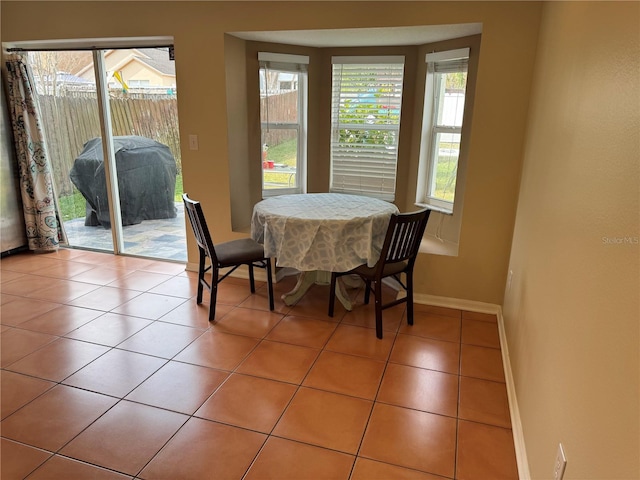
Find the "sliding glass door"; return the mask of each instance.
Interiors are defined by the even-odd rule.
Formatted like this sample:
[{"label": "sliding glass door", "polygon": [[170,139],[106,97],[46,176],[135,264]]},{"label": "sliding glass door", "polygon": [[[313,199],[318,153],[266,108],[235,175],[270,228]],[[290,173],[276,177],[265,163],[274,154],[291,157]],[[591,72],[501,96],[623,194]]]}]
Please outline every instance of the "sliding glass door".
[{"label": "sliding glass door", "polygon": [[186,261],[185,223],[181,200],[182,187],[174,65],[168,47],[154,47],[88,51],[77,50],[29,52],[29,61],[34,77],[49,152],[53,166],[57,193],[69,246],[147,257]]}]

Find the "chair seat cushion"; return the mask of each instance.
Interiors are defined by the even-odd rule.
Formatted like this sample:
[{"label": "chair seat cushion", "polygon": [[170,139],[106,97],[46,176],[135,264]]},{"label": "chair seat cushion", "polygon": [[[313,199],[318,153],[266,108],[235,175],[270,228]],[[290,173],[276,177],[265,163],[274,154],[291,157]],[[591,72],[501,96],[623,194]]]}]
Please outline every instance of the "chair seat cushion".
[{"label": "chair seat cushion", "polygon": [[[384,266],[382,277],[385,277],[398,274],[404,271],[408,266],[408,262],[404,261],[403,262],[389,263]],[[369,267],[365,264],[357,267],[351,273],[355,273],[365,278],[373,279],[375,276],[375,267]]]},{"label": "chair seat cushion", "polygon": [[231,241],[215,245],[215,250],[220,266],[230,266],[238,264],[248,263],[258,261],[264,259],[264,247],[251,238],[245,238]]}]

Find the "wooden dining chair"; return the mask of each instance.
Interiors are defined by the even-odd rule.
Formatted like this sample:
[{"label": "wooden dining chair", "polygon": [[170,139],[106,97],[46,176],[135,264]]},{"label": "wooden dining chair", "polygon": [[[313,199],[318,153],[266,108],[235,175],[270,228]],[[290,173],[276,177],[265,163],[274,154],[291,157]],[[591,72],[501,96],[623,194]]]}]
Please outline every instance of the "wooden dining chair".
[{"label": "wooden dining chair", "polygon": [[[262,245],[250,238],[240,239],[214,245],[207,226],[200,202],[190,199],[186,192],[182,196],[186,212],[189,218],[199,250],[197,304],[202,304],[203,289],[207,288],[210,293],[209,322],[215,318],[215,313],[218,284],[243,264],[248,266],[250,286],[251,293],[255,293],[254,267],[266,268],[269,303],[270,310],[274,310],[274,305],[272,279],[272,273],[270,259],[265,257],[264,249]],[[205,274],[211,270],[212,277],[210,284],[205,278]],[[232,268],[223,275],[219,276],[220,268]],[[206,266],[206,258],[209,258],[210,264]]]},{"label": "wooden dining chair", "polygon": [[[329,316],[333,317],[335,302],[335,293],[337,278],[344,275],[358,274],[365,282],[365,290],[364,303],[368,305],[373,283],[373,291],[375,298],[376,335],[379,339],[383,339],[382,318],[382,310],[406,302],[407,306],[407,321],[409,325],[413,325],[413,271],[421,240],[431,211],[426,209],[417,212],[393,215],[391,217],[379,259],[373,267],[369,267],[365,264],[346,272],[332,272],[330,285]],[[393,276],[399,284],[406,290],[406,297],[382,304],[382,278]],[[404,272],[406,279],[406,284],[402,282],[400,276]]]}]

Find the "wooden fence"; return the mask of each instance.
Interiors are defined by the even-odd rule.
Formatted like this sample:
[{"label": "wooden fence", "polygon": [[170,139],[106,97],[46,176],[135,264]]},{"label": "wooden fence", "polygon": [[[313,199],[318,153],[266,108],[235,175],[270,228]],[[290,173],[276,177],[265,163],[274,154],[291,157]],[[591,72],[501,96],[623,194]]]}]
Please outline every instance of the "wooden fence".
[{"label": "wooden fence", "polygon": [[[85,142],[92,138],[100,136],[100,123],[97,99],[95,92],[67,92],[65,96],[42,95],[38,97],[49,153],[53,167],[57,191],[60,196],[73,194],[73,185],[69,178],[69,173],[76,158],[82,150]],[[153,139],[168,146],[176,160],[178,172],[181,173],[181,161],[178,126],[177,101],[175,96],[148,94],[125,94],[115,91],[110,91],[110,104],[113,136],[137,135]]]},{"label": "wooden fence", "polygon": [[[296,123],[297,119],[298,105],[297,106],[298,96],[298,91],[277,94],[271,94],[260,99],[261,122],[280,123]],[[267,142],[272,147],[291,139],[291,132],[286,130],[271,129],[269,132],[269,138]]]}]

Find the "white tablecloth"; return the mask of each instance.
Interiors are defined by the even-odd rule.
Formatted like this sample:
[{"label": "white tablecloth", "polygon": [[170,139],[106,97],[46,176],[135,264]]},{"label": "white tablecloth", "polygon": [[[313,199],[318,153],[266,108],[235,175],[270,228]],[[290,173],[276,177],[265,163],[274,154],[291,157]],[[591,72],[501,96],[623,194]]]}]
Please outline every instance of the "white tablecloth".
[{"label": "white tablecloth", "polygon": [[340,272],[347,271],[365,263],[372,267],[378,259],[391,215],[398,213],[397,207],[385,201],[356,195],[320,193],[309,194],[283,195],[266,199],[255,205],[252,220],[252,238],[264,245],[266,256],[276,257],[278,266],[295,268],[301,271],[323,270]]}]

